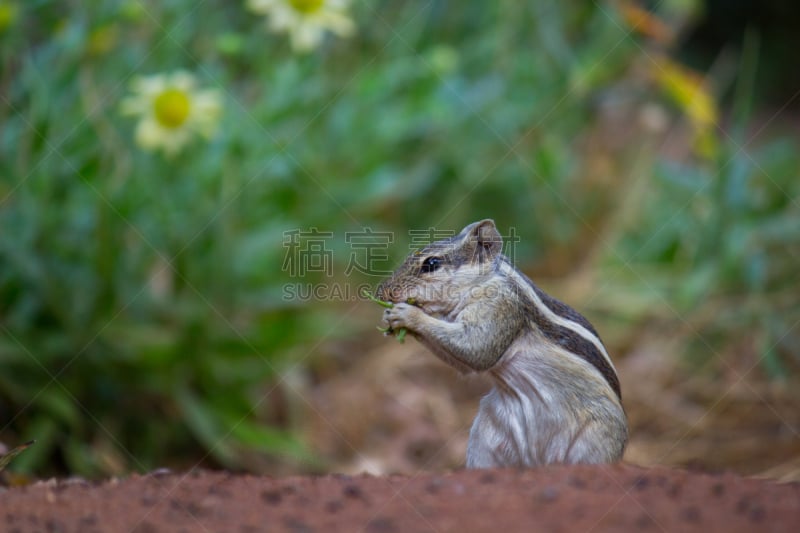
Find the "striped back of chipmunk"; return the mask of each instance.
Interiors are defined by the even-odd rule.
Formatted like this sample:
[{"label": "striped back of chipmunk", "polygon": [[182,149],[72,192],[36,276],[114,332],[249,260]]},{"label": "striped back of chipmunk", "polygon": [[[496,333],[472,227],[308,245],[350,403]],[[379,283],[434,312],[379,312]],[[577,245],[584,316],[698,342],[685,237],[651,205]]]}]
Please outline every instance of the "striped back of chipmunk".
[{"label": "striped back of chipmunk", "polygon": [[597,332],[587,319],[569,306],[545,293],[526,276],[517,270],[504,255],[499,255],[497,266],[499,273],[509,279],[517,290],[521,301],[523,301],[532,323],[548,340],[589,363],[598,371],[621,400],[620,383],[614,366]]}]

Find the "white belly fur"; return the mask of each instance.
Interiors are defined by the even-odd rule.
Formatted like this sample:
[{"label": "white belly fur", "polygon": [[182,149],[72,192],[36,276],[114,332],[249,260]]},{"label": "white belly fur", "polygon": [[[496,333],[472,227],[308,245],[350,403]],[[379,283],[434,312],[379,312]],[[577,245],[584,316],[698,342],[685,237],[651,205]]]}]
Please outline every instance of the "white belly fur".
[{"label": "white belly fur", "polygon": [[620,401],[603,377],[591,364],[535,338],[517,340],[490,372],[495,380],[495,388],[483,399],[470,432],[466,466],[472,468],[512,466],[537,466],[556,463],[608,463],[621,459],[627,439],[627,423]]}]

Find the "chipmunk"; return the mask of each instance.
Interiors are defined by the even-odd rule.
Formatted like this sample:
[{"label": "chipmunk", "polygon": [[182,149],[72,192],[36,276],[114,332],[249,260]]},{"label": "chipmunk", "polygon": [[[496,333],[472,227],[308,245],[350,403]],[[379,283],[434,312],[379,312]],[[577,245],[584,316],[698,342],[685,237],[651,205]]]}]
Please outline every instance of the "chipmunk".
[{"label": "chipmunk", "polygon": [[485,372],[493,378],[494,388],[481,400],[479,410],[470,430],[466,461],[467,468],[544,465],[554,463],[606,463],[621,460],[628,437],[626,416],[621,403],[620,385],[613,363],[593,326],[575,310],[543,292],[502,254],[502,238],[493,221],[488,219],[467,225],[458,235],[435,242],[411,254],[389,279],[378,285],[376,297],[395,304],[384,311],[383,320],[392,332],[404,328],[442,360],[462,373]]}]

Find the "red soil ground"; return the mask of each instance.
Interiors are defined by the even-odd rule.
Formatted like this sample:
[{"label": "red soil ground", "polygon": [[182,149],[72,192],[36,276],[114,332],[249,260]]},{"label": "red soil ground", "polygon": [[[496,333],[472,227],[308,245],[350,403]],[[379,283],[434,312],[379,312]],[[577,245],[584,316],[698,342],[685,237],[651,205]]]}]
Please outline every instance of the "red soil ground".
[{"label": "red soil ground", "polygon": [[446,474],[397,475],[376,477],[335,475],[275,478],[206,471],[139,476],[93,484],[82,481],[46,481],[0,493],[0,531],[15,532],[41,531],[58,532],[232,532],[283,531],[296,532],[363,531],[372,533],[470,531],[516,532],[545,531],[698,531],[707,532],[800,531],[800,484],[775,482],[724,474],[703,474],[684,470],[616,465],[612,466],[561,466],[530,470],[462,470]]}]

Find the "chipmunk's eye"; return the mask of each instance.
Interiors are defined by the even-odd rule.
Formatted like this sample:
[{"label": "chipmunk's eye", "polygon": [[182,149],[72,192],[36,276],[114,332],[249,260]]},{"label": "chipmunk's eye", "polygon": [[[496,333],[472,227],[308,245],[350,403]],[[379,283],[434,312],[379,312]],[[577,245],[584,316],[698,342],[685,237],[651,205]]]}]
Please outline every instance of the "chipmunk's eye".
[{"label": "chipmunk's eye", "polygon": [[421,273],[429,273],[434,271],[438,269],[442,264],[442,259],[438,257],[433,256],[425,259],[422,264],[421,269]]}]

